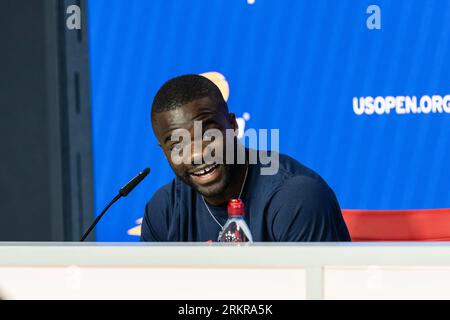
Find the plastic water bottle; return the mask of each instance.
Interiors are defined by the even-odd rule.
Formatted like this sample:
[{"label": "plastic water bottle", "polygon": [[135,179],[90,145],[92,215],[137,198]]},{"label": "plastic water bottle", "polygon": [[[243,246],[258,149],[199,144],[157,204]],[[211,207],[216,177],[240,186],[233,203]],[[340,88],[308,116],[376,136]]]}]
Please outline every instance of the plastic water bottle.
[{"label": "plastic water bottle", "polygon": [[223,231],[219,235],[218,242],[254,242],[249,228],[247,224],[244,219],[244,204],[241,199],[231,199],[228,203],[227,209],[228,213],[228,219],[226,223],[223,228]]}]

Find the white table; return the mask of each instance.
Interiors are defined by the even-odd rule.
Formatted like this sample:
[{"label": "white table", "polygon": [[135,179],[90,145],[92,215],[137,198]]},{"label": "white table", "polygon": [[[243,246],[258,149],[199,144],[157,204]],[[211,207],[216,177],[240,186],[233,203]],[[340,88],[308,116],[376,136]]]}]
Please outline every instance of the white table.
[{"label": "white table", "polygon": [[400,298],[450,299],[450,243],[323,243],[319,244],[261,243],[244,246],[232,246],[216,244],[152,244],[0,243],[0,295],[5,299],[210,299],[392,299]]}]

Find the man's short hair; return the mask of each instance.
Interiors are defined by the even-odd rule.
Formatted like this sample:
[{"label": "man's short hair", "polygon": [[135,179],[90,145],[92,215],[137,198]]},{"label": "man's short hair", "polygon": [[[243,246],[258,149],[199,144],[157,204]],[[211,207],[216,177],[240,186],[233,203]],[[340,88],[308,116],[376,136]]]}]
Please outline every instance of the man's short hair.
[{"label": "man's short hair", "polygon": [[195,74],[189,74],[173,78],[165,83],[158,91],[153,101],[151,114],[153,119],[154,114],[175,109],[200,98],[209,97],[219,106],[223,106],[228,114],[228,108],[218,87],[209,79],[203,76]]}]

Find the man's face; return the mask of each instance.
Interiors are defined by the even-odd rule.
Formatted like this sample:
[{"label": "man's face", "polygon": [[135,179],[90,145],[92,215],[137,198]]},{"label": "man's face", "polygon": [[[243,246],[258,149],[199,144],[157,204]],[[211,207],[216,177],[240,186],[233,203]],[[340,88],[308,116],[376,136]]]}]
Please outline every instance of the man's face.
[{"label": "man's face", "polygon": [[[200,193],[206,197],[213,197],[219,195],[224,192],[229,183],[231,174],[232,166],[225,164],[206,164],[203,160],[207,148],[209,144],[214,144],[217,150],[223,150],[223,158],[225,163],[226,146],[225,143],[226,129],[237,129],[237,124],[234,114],[226,114],[226,109],[221,106],[216,106],[214,101],[208,97],[204,97],[193,101],[175,109],[155,114],[153,120],[153,128],[157,139],[162,148],[165,155],[175,174],[185,182],[193,187]],[[213,139],[213,141],[197,141],[201,147],[195,149],[194,142],[195,137],[194,130],[194,121],[202,121],[202,128],[201,137],[207,129],[216,129],[221,131],[223,139]],[[181,164],[176,163],[172,157],[172,152],[181,149],[186,142],[191,144],[190,152],[182,155],[184,160]],[[190,133],[191,141],[183,141],[170,139],[172,136],[181,130],[186,130]]]}]

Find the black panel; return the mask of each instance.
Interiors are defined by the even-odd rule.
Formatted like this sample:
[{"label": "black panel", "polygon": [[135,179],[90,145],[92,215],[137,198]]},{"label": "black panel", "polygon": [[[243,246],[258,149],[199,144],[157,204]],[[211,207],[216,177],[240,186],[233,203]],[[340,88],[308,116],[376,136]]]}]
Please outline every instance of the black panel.
[{"label": "black panel", "polygon": [[[92,174],[88,58],[85,15],[82,21],[83,31],[69,30],[65,27],[66,8],[77,1],[35,0],[1,0],[0,21],[0,166],[0,241],[20,241],[77,240],[92,219]],[[79,5],[85,14],[84,0]]]}]

